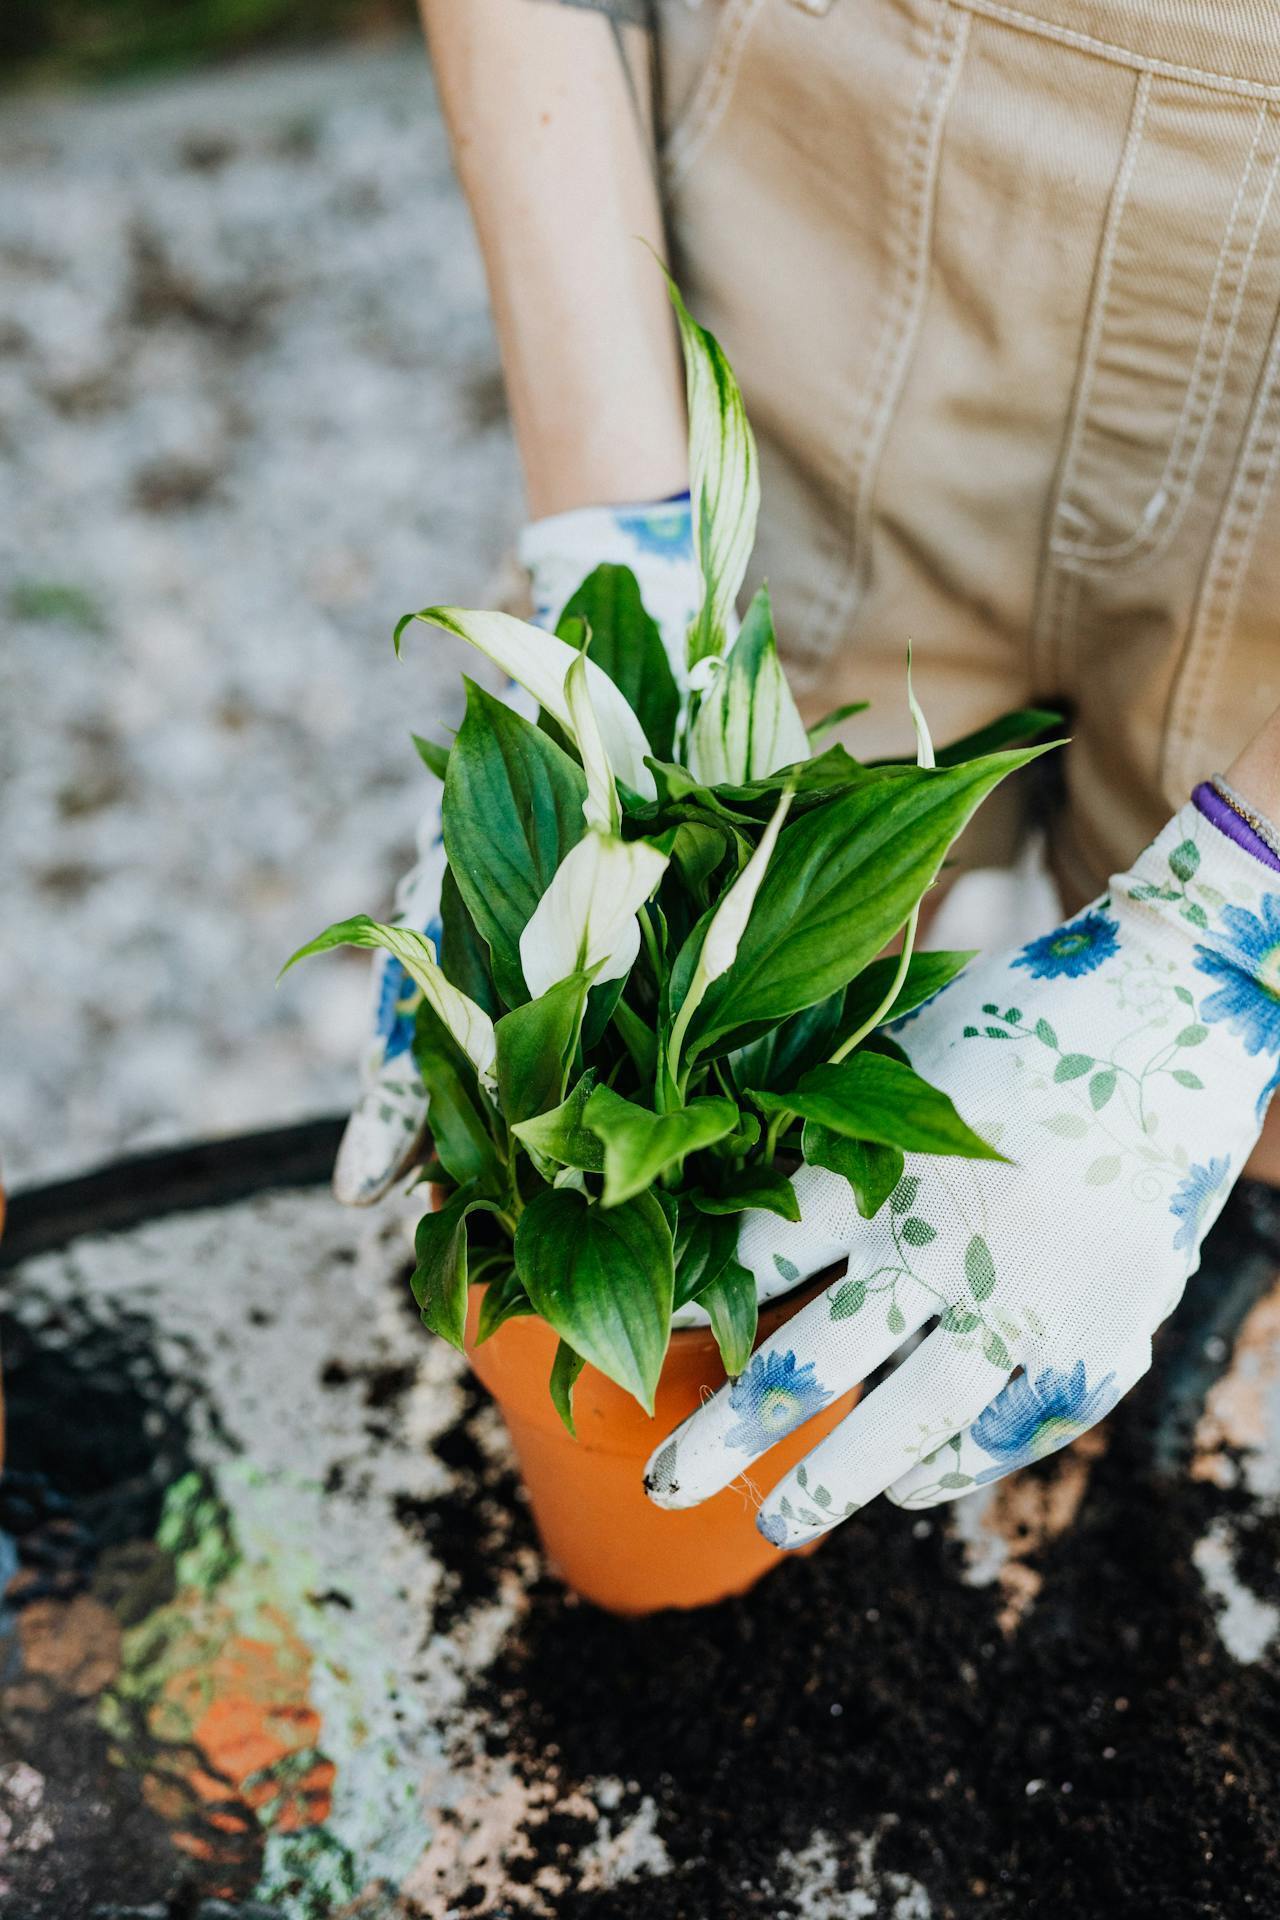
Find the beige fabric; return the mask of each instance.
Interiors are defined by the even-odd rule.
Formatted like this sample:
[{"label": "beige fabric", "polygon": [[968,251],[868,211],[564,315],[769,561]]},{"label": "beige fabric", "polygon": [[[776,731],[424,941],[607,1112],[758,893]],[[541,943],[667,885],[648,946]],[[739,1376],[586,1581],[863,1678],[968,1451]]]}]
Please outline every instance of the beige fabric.
[{"label": "beige fabric", "polygon": [[[876,710],[850,729],[850,745],[910,747],[902,674],[905,640],[914,641],[922,694],[941,738],[969,729],[1009,704],[1068,700],[1075,716],[1052,855],[1069,897],[1083,900],[1129,861],[1198,779],[1226,762],[1280,699],[1280,11],[1274,0],[833,0],[824,11],[787,0],[705,0],[692,30],[683,0],[671,0],[664,32],[669,98],[687,102],[668,132],[665,159],[676,258],[696,304],[737,365],[762,443],[765,495],[761,550],[785,647],[810,714],[865,696]],[[1008,807],[968,857],[1006,852],[1016,824]]]}]

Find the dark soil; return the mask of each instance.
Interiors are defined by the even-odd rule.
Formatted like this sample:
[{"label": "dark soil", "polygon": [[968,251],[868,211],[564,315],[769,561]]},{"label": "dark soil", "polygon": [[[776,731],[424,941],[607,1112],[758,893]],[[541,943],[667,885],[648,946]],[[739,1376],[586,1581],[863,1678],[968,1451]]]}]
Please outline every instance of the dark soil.
[{"label": "dark soil", "polygon": [[[814,1558],[792,1561],[744,1599],[697,1613],[621,1623],[542,1584],[521,1634],[482,1686],[494,1750],[514,1750],[532,1780],[554,1774],[563,1791],[604,1774],[627,1782],[629,1805],[651,1795],[674,1872],[605,1891],[567,1893],[556,1909],[567,1920],[723,1920],[799,1913],[776,1888],[779,1852],[803,1850],[820,1830],[835,1843],[850,1890],[856,1883],[857,1837],[882,1832],[876,1863],[925,1883],[938,1920],[1132,1917],[1208,1920],[1280,1915],[1280,1665],[1240,1665],[1224,1649],[1190,1552],[1228,1496],[1168,1471],[1168,1412],[1203,1361],[1204,1335],[1243,1268],[1275,1272],[1275,1209],[1242,1192],[1218,1232],[1197,1286],[1153,1373],[1119,1410],[1075,1527],[1039,1557],[1043,1594],[1012,1638],[997,1627],[998,1590],[960,1584],[958,1550],[941,1526],[879,1502],[839,1530]],[[1258,1591],[1276,1595],[1280,1518],[1245,1511],[1248,1547],[1241,1566]],[[530,1833],[531,1872],[555,1861],[565,1837],[554,1821]]]},{"label": "dark soil", "polygon": [[[575,1602],[547,1575],[532,1588],[528,1613],[466,1702],[495,1755],[508,1756],[541,1792],[497,1900],[478,1884],[446,1910],[481,1920],[520,1920],[541,1870],[558,1869],[557,1920],[834,1920],[837,1900],[802,1906],[778,1860],[824,1836],[837,1854],[850,1917],[864,1915],[862,1841],[876,1840],[875,1870],[924,1883],[935,1920],[1276,1920],[1280,1910],[1280,1658],[1242,1666],[1225,1649],[1191,1553],[1214,1518],[1233,1525],[1238,1574],[1259,1597],[1280,1605],[1280,1512],[1186,1476],[1188,1434],[1242,1317],[1280,1269],[1280,1200],[1239,1187],[1145,1383],[1116,1411],[1074,1527],[1035,1559],[1043,1589],[1014,1634],[1001,1632],[999,1589],[967,1587],[945,1518],[905,1515],[881,1501],[838,1531],[814,1558],[790,1560],[746,1598],[697,1613],[624,1623]],[[172,1567],[153,1541],[163,1490],[191,1467],[186,1428],[196,1386],[163,1371],[146,1318],[125,1313],[102,1327],[77,1303],[51,1304],[4,1331],[13,1456],[0,1492],[0,1524],[18,1560],[8,1606],[91,1595],[126,1625],[144,1618],[172,1592]],[[56,1846],[26,1853],[12,1841],[0,1911],[19,1920],[254,1919],[260,1841],[247,1815],[225,1881],[247,1905],[213,1904],[140,1792],[139,1773],[109,1765],[95,1699],[0,1671],[0,1765],[22,1759],[45,1775]],[[488,1408],[473,1382],[463,1415],[435,1445],[455,1484],[441,1499],[402,1498],[396,1518],[445,1564],[434,1629],[445,1633],[489,1605],[533,1542],[523,1491],[483,1442]],[[672,1871],[600,1890],[583,1888],[575,1864],[596,1823],[564,1809],[603,1776],[624,1783],[615,1827],[651,1800]],[[358,1379],[370,1421],[394,1421],[410,1377],[407,1363],[358,1369],[337,1360],[324,1377],[337,1389]],[[874,1920],[898,1920],[893,1889],[882,1894]],[[352,1604],[336,1589],[313,1597],[334,1608]]]}]

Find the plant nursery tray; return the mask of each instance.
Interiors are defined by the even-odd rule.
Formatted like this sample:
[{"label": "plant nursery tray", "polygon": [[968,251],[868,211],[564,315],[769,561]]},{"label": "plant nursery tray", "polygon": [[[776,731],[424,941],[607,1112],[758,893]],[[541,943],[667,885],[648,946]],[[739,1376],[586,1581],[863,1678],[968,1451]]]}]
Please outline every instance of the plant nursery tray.
[{"label": "plant nursery tray", "polygon": [[333,1127],[206,1145],[13,1197],[0,1302],[8,1429],[0,1518],[5,1589],[0,1666],[0,1910],[18,1920],[409,1920],[409,1916],[564,1916],[564,1920],[847,1920],[1134,1914],[1201,1920],[1280,1913],[1280,1203],[1247,1182],[1235,1192],[1147,1379],[1083,1445],[938,1515],[906,1515],[880,1501],[744,1598],[699,1612],[623,1622],[569,1601],[539,1556],[499,1420],[455,1354],[424,1335],[408,1294],[405,1216],[344,1214],[321,1188]]}]

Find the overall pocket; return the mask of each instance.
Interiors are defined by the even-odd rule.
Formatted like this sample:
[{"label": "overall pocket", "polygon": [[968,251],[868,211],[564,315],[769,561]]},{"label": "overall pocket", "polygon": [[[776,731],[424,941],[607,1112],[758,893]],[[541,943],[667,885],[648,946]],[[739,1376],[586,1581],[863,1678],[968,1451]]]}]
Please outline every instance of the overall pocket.
[{"label": "overall pocket", "polygon": [[1233,456],[1244,434],[1280,291],[1280,113],[1274,105],[1144,73],[1137,77],[1128,139],[1112,192],[1077,379],[1076,394],[1049,519],[1037,628],[1042,678],[1069,686],[1082,624],[1127,601],[1126,576],[1142,575],[1144,596],[1159,596],[1175,629],[1185,633],[1201,563],[1231,484]]}]

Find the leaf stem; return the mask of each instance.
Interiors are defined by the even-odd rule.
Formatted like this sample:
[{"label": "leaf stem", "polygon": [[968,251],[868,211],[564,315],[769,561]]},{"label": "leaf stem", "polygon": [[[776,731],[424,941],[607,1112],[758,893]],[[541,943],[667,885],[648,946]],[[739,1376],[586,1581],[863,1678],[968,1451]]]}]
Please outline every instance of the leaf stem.
[{"label": "leaf stem", "polygon": [[838,1064],[875,1029],[890,1012],[900,993],[907,974],[914,947],[920,911],[920,902],[916,903],[908,919],[898,965],[887,992],[878,1006],[851,1035],[846,1038],[831,1056],[831,1064]]},{"label": "leaf stem", "polygon": [[656,990],[661,994],[662,982],[662,973],[656,935],[647,906],[640,911],[639,918],[642,935],[646,951],[653,973]]},{"label": "leaf stem", "polygon": [[788,1109],[775,1114],[770,1122],[766,1136],[764,1158],[766,1162],[771,1164],[777,1149],[778,1141],[797,1116]]}]

